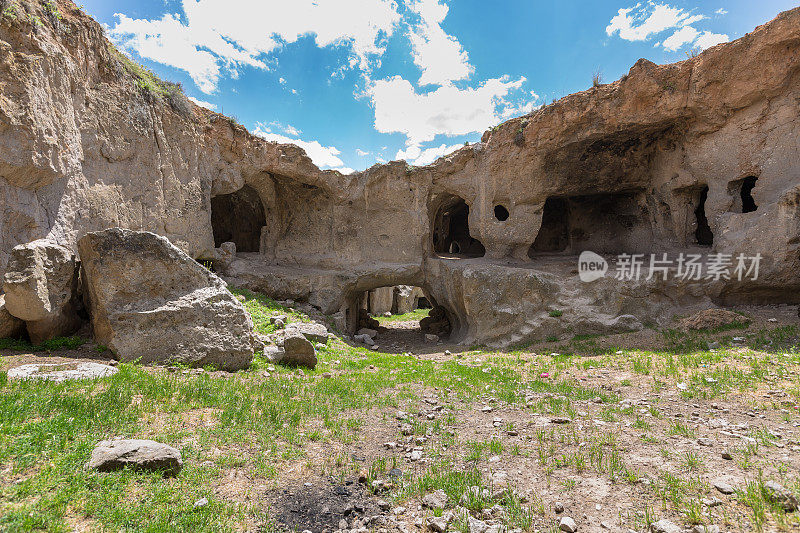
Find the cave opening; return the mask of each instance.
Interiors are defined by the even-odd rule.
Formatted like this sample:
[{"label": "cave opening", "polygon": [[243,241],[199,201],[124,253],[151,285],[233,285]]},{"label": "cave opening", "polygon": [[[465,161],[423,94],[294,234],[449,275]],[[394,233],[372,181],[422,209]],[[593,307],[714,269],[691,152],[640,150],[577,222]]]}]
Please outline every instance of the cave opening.
[{"label": "cave opening", "polygon": [[740,192],[740,197],[742,205],[742,213],[748,213],[756,211],[758,207],[752,195],[752,191],[756,184],[758,178],[753,175],[742,180]]},{"label": "cave opening", "polygon": [[436,211],[433,223],[433,249],[436,254],[448,254],[466,258],[481,257],[485,255],[485,249],[482,243],[470,235],[469,226],[469,207],[463,199],[457,196],[449,196]]},{"label": "cave opening", "polygon": [[439,338],[445,338],[449,336],[451,329],[449,314],[426,294],[421,287],[408,285],[395,285],[378,287],[353,294],[349,299],[346,312],[347,330],[354,335],[355,341],[376,349],[394,350],[405,349],[427,343],[426,335],[435,335]]},{"label": "cave opening", "polygon": [[542,221],[540,229],[530,250],[529,255],[545,253],[556,253],[565,251],[569,244],[569,236],[568,205],[566,199],[550,197],[546,200],[544,205]]},{"label": "cave opening", "polygon": [[713,240],[714,236],[707,219],[705,208],[709,190],[709,186],[704,186],[700,193],[698,202],[695,210],[696,226],[695,237],[697,245],[705,246],[709,246],[713,245]]},{"label": "cave opening", "polygon": [[211,199],[211,220],[215,247],[220,247],[223,242],[232,242],[236,244],[237,252],[259,252],[262,228],[266,225],[265,211],[260,198],[256,190],[247,185],[234,193],[216,196]]},{"label": "cave opening", "polygon": [[532,258],[549,254],[579,254],[584,251],[612,254],[625,253],[647,253],[651,251],[653,243],[653,236],[648,209],[642,191],[623,192],[575,196],[567,197],[551,197],[546,200],[543,209],[541,226],[527,255]]}]

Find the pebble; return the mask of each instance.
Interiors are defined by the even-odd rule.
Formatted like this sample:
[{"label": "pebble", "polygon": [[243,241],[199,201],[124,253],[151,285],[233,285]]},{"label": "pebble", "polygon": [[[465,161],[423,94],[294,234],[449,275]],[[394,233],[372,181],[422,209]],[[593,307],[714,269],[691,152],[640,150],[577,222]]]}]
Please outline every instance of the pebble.
[{"label": "pebble", "polygon": [[555,502],[554,507],[554,512],[558,514],[564,512],[565,508],[562,502]]},{"label": "pebble", "polygon": [[568,516],[561,517],[559,524],[559,529],[567,533],[575,533],[577,529],[577,526],[575,522],[572,518]]},{"label": "pebble", "polygon": [[201,508],[207,506],[209,502],[207,498],[203,497],[194,502],[193,506],[195,507],[193,508]]},{"label": "pebble", "polygon": [[735,491],[731,485],[723,481],[714,481],[714,487],[721,493],[727,495],[733,494]]}]

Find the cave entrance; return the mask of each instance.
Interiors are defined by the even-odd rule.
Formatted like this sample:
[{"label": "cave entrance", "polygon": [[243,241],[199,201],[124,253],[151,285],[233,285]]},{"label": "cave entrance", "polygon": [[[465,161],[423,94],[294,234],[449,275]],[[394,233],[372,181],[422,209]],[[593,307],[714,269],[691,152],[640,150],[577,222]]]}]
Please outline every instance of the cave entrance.
[{"label": "cave entrance", "polygon": [[650,253],[653,242],[652,228],[646,202],[641,191],[625,192],[565,197],[551,197],[546,200],[543,210],[541,227],[527,255],[532,258],[549,254],[577,255],[584,251],[591,251],[602,254],[637,253]]},{"label": "cave entrance", "polygon": [[469,207],[463,199],[457,196],[448,196],[440,205],[435,214],[433,222],[433,248],[435,253],[467,258],[474,257],[481,257],[485,255],[485,249],[481,242],[471,236],[469,230]]},{"label": "cave entrance", "polygon": [[713,243],[713,233],[709,225],[705,210],[705,206],[707,199],[709,190],[709,186],[704,186],[700,192],[699,197],[695,211],[696,224],[695,239],[697,244],[703,246],[711,246]]},{"label": "cave entrance", "polygon": [[223,242],[232,242],[236,244],[237,252],[260,252],[261,231],[266,224],[264,207],[256,190],[246,185],[234,193],[216,196],[211,199],[211,220],[215,247],[220,247]]},{"label": "cave entrance", "polygon": [[435,335],[440,339],[448,338],[451,328],[448,314],[431,300],[420,287],[407,285],[396,285],[379,287],[355,294],[349,301],[347,312],[347,327],[349,332],[354,335],[355,342],[380,351],[395,353],[409,350],[418,351],[427,347],[434,348],[437,343],[436,339],[426,338],[426,334]]},{"label": "cave entrance", "polygon": [[542,224],[528,255],[535,254],[564,252],[567,248],[569,244],[569,235],[568,204],[565,198],[548,198],[545,203],[543,210]]}]

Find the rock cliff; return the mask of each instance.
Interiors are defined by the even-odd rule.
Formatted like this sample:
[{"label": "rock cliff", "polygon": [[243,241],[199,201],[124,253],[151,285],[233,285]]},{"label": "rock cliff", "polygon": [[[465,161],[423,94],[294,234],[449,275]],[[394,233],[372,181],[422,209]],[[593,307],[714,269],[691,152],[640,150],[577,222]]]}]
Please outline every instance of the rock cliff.
[{"label": "rock cliff", "polygon": [[[231,120],[190,103],[177,87],[160,81],[113,49],[97,23],[67,0],[44,4],[28,0],[3,0],[0,21],[0,276],[13,246],[44,237],[74,250],[84,233],[117,226],[162,234],[192,257],[216,260],[229,279],[276,296],[308,301],[326,312],[356,315],[362,292],[389,285],[416,285],[448,313],[459,341],[505,344],[576,329],[606,330],[666,319],[674,311],[710,303],[800,303],[800,188],[800,8],[787,12],[736,41],[714,47],[688,60],[664,66],[640,59],[621,80],[571,95],[485,132],[482,140],[422,168],[394,162],[349,175],[319,170],[299,147],[265,142]],[[577,280],[577,255],[587,249],[603,255],[702,253],[764,255],[758,279],[644,280],[618,284],[608,278],[589,284]],[[553,308],[570,310],[560,321],[548,314]],[[236,255],[221,244],[235,242]]]}]

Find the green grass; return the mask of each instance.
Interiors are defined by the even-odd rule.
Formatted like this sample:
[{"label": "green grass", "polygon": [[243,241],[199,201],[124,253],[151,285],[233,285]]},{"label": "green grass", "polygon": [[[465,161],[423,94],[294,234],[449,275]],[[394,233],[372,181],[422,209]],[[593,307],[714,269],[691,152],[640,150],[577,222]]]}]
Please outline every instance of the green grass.
[{"label": "green grass", "polygon": [[408,321],[418,321],[429,316],[430,309],[416,309],[416,310],[403,314],[399,314],[388,316],[375,316],[374,318],[381,324]]},{"label": "green grass", "polygon": [[58,337],[33,346],[29,341],[18,339],[0,338],[0,350],[7,349],[30,352],[48,352],[58,350],[65,350],[74,349],[89,342],[87,339],[76,336]]}]

